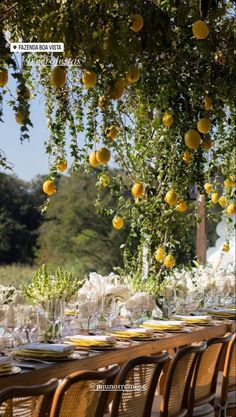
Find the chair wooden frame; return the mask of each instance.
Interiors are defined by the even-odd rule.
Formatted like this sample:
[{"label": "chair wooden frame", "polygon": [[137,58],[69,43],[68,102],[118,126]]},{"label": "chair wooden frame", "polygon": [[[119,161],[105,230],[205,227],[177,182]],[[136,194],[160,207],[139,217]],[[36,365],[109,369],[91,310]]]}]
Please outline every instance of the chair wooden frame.
[{"label": "chair wooden frame", "polygon": [[[157,385],[159,378],[164,366],[169,359],[169,355],[167,351],[157,356],[140,356],[130,360],[124,364],[120,372],[116,381],[117,385],[126,385],[126,379],[130,371],[136,367],[135,366],[152,364],[156,365],[152,377],[145,403],[143,417],[150,417],[151,415],[152,405]],[[116,391],[113,398],[112,407],[110,417],[119,417],[119,408],[121,403],[123,391]]]},{"label": "chair wooden frame", "polygon": [[188,395],[190,383],[197,363],[201,355],[205,350],[207,346],[205,342],[201,342],[198,344],[185,347],[178,350],[175,355],[172,359],[169,366],[166,376],[162,402],[160,414],[160,417],[169,417],[169,402],[172,386],[174,374],[176,368],[182,358],[187,355],[191,353],[195,353],[195,356],[191,365],[189,369],[188,375],[185,383],[184,392],[181,406],[181,410],[177,413],[175,413],[174,417],[185,417],[188,413]]},{"label": "chair wooden frame", "polygon": [[[34,385],[30,387],[26,386],[17,386],[9,388],[3,389],[5,390],[0,391],[0,406],[5,402],[9,400],[13,400],[19,398],[35,397],[40,396],[44,396],[40,408],[40,412],[38,417],[45,417],[49,415],[51,404],[53,399],[53,395],[55,391],[58,386],[59,382],[57,379],[51,379],[50,381],[44,384],[38,385]],[[13,402],[10,407],[14,407]],[[22,400],[19,404],[23,403]]]},{"label": "chair wooden frame", "polygon": [[210,393],[202,398],[195,399],[195,390],[197,382],[198,374],[201,364],[201,359],[203,356],[202,354],[196,364],[195,372],[191,381],[189,392],[188,411],[188,417],[192,417],[194,408],[202,405],[211,404],[213,407],[216,393],[217,379],[221,364],[222,359],[225,352],[232,337],[232,333],[228,333],[222,337],[216,337],[206,340],[207,347],[206,349],[215,344],[221,344],[221,348],[220,348],[214,371],[212,377],[210,389]]},{"label": "chair wooden frame", "polygon": [[[57,389],[55,393],[51,409],[50,417],[59,417],[62,405],[64,395],[69,388],[74,384],[81,381],[89,381],[87,380],[99,381],[104,380],[104,385],[110,385],[112,384],[120,369],[119,365],[115,365],[110,368],[104,371],[80,371],[72,373],[66,377],[62,383]],[[102,392],[97,409],[95,415],[97,417],[102,417],[105,411],[109,393],[108,389]]]}]

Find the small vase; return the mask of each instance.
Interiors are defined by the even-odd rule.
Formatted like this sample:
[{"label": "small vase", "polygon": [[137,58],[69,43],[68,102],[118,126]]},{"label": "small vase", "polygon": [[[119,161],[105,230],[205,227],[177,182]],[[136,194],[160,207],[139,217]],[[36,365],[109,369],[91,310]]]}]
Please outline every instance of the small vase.
[{"label": "small vase", "polygon": [[53,299],[45,302],[43,307],[44,309],[45,315],[48,322],[48,327],[44,332],[43,337],[45,342],[50,342],[54,343],[60,340],[61,336],[61,330],[64,314],[64,301],[60,299]]}]

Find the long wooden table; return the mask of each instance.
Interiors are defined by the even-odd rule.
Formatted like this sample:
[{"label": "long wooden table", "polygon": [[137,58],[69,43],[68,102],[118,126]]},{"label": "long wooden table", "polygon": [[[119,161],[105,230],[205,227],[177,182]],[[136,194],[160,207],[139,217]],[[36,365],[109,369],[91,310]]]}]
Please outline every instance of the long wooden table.
[{"label": "long wooden table", "polygon": [[53,363],[48,365],[42,364],[38,364],[36,369],[28,371],[22,370],[22,372],[16,375],[0,377],[0,390],[8,387],[20,385],[31,386],[37,384],[45,383],[52,378],[63,378],[72,372],[87,369],[94,370],[114,364],[121,364],[135,357],[142,355],[152,355],[157,354],[163,351],[186,345],[213,337],[218,336],[222,336],[229,331],[231,331],[231,324],[223,321],[222,324],[204,327],[192,331],[188,333],[170,334],[155,341],[145,342],[140,342],[132,346],[117,350],[113,350],[102,352],[97,355],[82,358],[75,360]]}]

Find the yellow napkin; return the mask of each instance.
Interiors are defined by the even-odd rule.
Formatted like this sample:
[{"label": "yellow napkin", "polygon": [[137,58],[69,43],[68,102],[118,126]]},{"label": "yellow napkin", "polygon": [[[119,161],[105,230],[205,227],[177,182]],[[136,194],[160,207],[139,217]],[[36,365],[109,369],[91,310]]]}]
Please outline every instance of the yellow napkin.
[{"label": "yellow napkin", "polygon": [[155,330],[181,330],[186,324],[186,322],[182,321],[162,321],[154,320],[144,321],[142,327],[146,327],[151,328]]},{"label": "yellow napkin", "polygon": [[153,333],[152,329],[138,328],[137,329],[133,328],[134,329],[126,329],[122,330],[122,329],[113,330],[111,333],[111,334],[120,338],[128,338],[132,337],[139,338],[148,338],[153,335]]},{"label": "yellow napkin", "polygon": [[191,316],[184,316],[176,315],[172,317],[175,319],[181,319],[186,322],[189,323],[207,323],[212,320],[212,317],[210,316]]},{"label": "yellow napkin", "polygon": [[92,336],[88,335],[76,335],[74,336],[69,336],[66,338],[70,341],[69,342],[76,346],[88,347],[91,346],[113,346],[116,342],[116,340],[114,336],[103,336],[97,335]]}]

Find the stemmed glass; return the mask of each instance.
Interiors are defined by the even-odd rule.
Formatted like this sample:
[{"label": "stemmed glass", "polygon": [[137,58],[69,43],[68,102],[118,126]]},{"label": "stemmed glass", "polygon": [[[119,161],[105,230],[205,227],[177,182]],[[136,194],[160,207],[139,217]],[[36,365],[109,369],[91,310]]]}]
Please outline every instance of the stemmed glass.
[{"label": "stemmed glass", "polygon": [[102,299],[101,304],[101,314],[100,321],[102,317],[102,319],[105,320],[107,329],[111,329],[112,327],[113,322],[117,317],[119,314],[121,306],[118,299],[115,297],[105,297],[105,295]]}]

